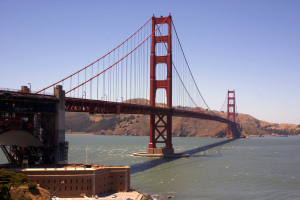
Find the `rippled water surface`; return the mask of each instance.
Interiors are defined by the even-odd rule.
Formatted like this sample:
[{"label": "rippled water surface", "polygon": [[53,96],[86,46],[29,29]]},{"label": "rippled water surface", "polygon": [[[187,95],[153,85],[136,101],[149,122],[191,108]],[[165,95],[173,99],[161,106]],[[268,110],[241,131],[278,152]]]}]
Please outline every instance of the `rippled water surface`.
[{"label": "rippled water surface", "polygon": [[[67,135],[66,138],[70,143],[69,150],[69,163],[86,163],[86,148],[87,150],[87,159],[88,163],[102,164],[107,165],[127,165],[131,166],[131,187],[152,195],[158,199],[164,199],[168,196],[172,196],[172,199],[185,199],[189,200],[196,199],[300,199],[300,137],[270,137],[232,140],[222,139],[196,138],[173,138],[173,143],[175,152],[182,152],[189,153],[191,157],[175,159],[165,158],[144,158],[131,156],[135,152],[145,152],[149,141],[149,137],[135,137],[80,135]],[[2,153],[0,155],[1,163],[7,162]]]}]

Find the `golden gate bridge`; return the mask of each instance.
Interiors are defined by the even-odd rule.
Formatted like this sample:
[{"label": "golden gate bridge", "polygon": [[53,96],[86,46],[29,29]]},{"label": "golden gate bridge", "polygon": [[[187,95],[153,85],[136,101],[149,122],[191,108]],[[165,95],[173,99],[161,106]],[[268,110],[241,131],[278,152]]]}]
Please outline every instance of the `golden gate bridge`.
[{"label": "golden gate bridge", "polygon": [[[236,112],[235,91],[227,91],[227,118],[220,117],[209,108],[200,91],[186,58],[171,16],[164,17],[157,17],[153,16],[140,28],[132,35],[114,49],[92,63],[67,77],[33,93],[26,86],[19,91],[0,89],[0,141],[1,147],[9,162],[13,164],[23,165],[25,159],[30,163],[66,163],[68,144],[65,140],[64,117],[65,112],[87,112],[91,114],[101,113],[106,114],[141,114],[150,115],[150,138],[147,155],[161,153],[167,156],[175,155],[172,143],[172,116],[196,118],[216,121],[227,124],[227,137],[238,138],[237,124],[235,120]],[[163,144],[164,148],[159,148],[157,144]],[[141,99],[149,99],[149,103]],[[54,94],[49,94],[52,89]]]}]

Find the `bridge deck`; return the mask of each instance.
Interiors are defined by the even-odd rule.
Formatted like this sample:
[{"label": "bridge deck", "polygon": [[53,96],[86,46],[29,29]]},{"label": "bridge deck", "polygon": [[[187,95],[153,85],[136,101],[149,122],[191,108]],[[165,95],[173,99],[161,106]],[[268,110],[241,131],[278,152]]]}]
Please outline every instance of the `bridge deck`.
[{"label": "bridge deck", "polygon": [[149,114],[163,115],[172,114],[172,116],[189,117],[216,121],[232,125],[236,124],[236,123],[224,118],[218,116],[200,112],[188,110],[172,109],[161,107],[157,107],[145,105],[133,104],[113,102],[104,101],[98,100],[94,100],[74,98],[70,98],[66,97],[66,105],[65,110],[69,112],[88,112],[91,114],[99,113],[110,114],[120,113],[121,114],[144,114],[151,115]]},{"label": "bridge deck", "polygon": [[[188,117],[195,118],[217,121],[228,124],[232,125],[236,124],[236,123],[224,118],[219,116],[206,113],[199,111],[176,109],[173,108],[171,109],[163,107],[157,107],[145,105],[125,103],[113,102],[97,100],[92,100],[86,99],[65,97],[65,110],[69,112],[88,112],[92,114],[96,113],[113,114],[119,113],[122,114],[141,114],[152,115],[150,114],[163,115],[172,114],[172,116]],[[28,93],[23,93],[8,91],[0,91],[0,99],[6,101],[4,100],[12,99],[20,101],[29,100],[44,103],[53,103],[58,101],[58,99],[51,95],[36,94]],[[28,112],[28,109],[24,109],[24,105],[20,105],[23,109],[15,107],[14,106],[14,110]],[[6,111],[3,104],[0,108],[0,111]]]}]

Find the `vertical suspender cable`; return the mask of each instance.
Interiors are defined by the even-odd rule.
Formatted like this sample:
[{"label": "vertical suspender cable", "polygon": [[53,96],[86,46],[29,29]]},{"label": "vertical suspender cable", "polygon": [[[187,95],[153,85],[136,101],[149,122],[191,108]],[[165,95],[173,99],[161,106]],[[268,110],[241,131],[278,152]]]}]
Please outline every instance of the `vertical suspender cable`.
[{"label": "vertical suspender cable", "polygon": [[[92,99],[92,79],[90,82],[90,99]],[[92,67],[91,74],[92,74],[91,77],[93,77],[93,65],[90,67]]]},{"label": "vertical suspender cable", "polygon": [[[105,101],[104,97],[105,99],[105,73],[104,71],[103,77],[103,96],[102,96],[104,101]],[[103,70],[104,70],[105,58],[103,58]]]},{"label": "vertical suspender cable", "polygon": [[[97,101],[98,99],[98,92],[99,80],[99,76],[97,76]],[[99,71],[99,61],[96,63],[98,63],[97,72],[98,75]]]}]

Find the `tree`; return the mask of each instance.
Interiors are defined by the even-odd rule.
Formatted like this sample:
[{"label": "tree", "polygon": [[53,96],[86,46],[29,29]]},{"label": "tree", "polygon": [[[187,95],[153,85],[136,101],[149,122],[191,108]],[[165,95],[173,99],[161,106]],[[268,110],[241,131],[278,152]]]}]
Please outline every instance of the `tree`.
[{"label": "tree", "polygon": [[256,126],[257,124],[257,128],[261,127],[260,126],[260,121],[256,119],[254,119],[255,121]]},{"label": "tree", "polygon": [[25,174],[21,173],[17,173],[9,171],[5,171],[5,169],[2,169],[0,172],[0,199],[6,200],[4,199],[10,199],[10,195],[9,190],[10,192],[11,187],[17,187],[29,181],[29,180]]},{"label": "tree", "polygon": [[29,189],[33,190],[37,188],[37,183],[32,182],[28,184],[28,189]]}]

